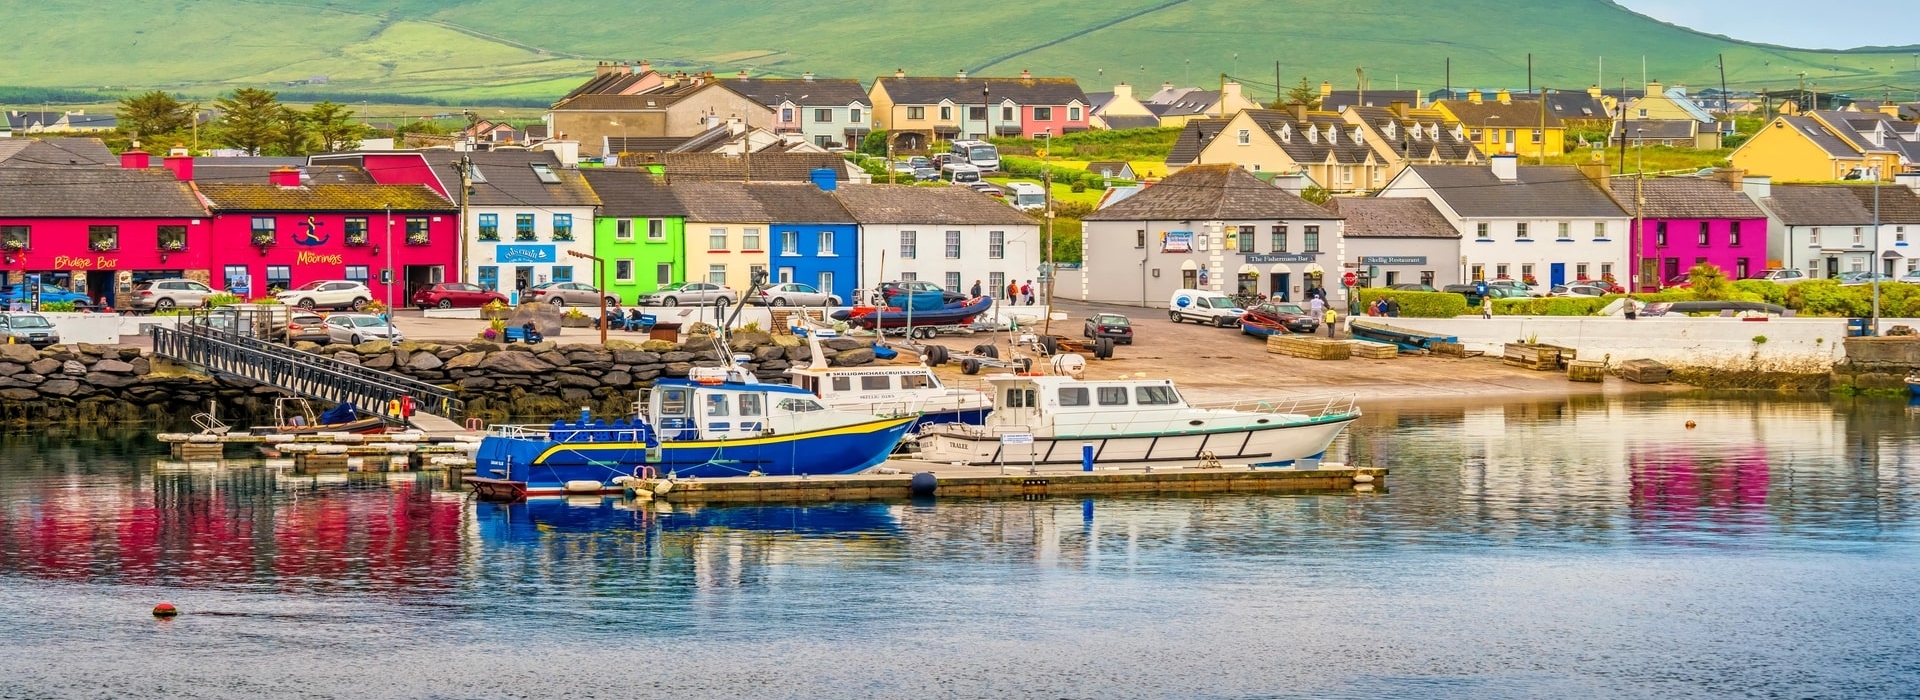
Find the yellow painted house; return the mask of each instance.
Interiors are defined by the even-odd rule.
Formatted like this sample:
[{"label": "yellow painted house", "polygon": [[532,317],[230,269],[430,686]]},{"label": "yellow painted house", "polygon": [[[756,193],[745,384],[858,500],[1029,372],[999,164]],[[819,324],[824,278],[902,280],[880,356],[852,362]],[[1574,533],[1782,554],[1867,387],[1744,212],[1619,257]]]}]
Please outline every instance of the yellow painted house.
[{"label": "yellow painted house", "polygon": [[1297,103],[1284,110],[1250,109],[1236,114],[1216,131],[1187,125],[1195,141],[1202,141],[1192,162],[1176,164],[1169,158],[1170,171],[1189,164],[1232,164],[1256,173],[1304,173],[1316,184],[1334,193],[1355,193],[1381,189],[1409,164],[1470,164],[1482,161],[1458,123],[1447,123],[1438,111],[1410,108],[1405,102],[1386,107],[1353,106],[1338,112],[1311,110]]},{"label": "yellow painted house", "polygon": [[1679,120],[1690,119],[1707,123],[1714,122],[1710,114],[1687,96],[1683,84],[1668,89],[1658,82],[1649,82],[1645,87],[1643,96],[1631,99],[1627,104],[1624,119],[1629,120]]},{"label": "yellow painted house", "polygon": [[1784,182],[1859,179],[1864,173],[1875,171],[1884,182],[1920,161],[1920,125],[1900,121],[1879,113],[1854,113],[1820,110],[1777,117],[1730,154],[1731,167]]},{"label": "yellow painted house", "polygon": [[1457,122],[1465,128],[1468,138],[1485,156],[1512,153],[1525,157],[1565,154],[1565,128],[1558,117],[1537,100],[1514,100],[1508,91],[1500,90],[1489,101],[1478,91],[1469,92],[1466,100],[1445,100],[1433,102],[1432,107],[1443,113],[1448,121]]}]

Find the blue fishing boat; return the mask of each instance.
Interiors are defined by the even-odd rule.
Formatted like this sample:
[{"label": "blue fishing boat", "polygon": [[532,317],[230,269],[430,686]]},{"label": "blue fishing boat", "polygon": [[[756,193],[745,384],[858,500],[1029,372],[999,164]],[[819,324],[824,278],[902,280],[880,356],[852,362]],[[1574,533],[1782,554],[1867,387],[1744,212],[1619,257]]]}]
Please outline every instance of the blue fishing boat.
[{"label": "blue fishing boat", "polygon": [[508,502],[486,502],[474,504],[475,521],[481,541],[500,543],[538,543],[554,536],[611,532],[685,532],[707,530],[734,532],[775,532],[808,535],[836,535],[855,532],[883,539],[897,536],[900,526],[891,505],[880,503],[836,503],[797,505],[728,505],[694,508],[663,508],[614,496],[587,495],[562,498],[545,498]]},{"label": "blue fishing boat", "polygon": [[788,386],[756,383],[739,368],[698,368],[691,379],[658,379],[640,403],[642,414],[608,423],[583,411],[579,419],[542,426],[498,426],[482,441],[476,456],[476,476],[465,479],[484,497],[505,499],[572,493],[620,492],[626,479],[663,477],[704,478],[757,475],[778,476],[851,474],[878,465],[890,454],[917,416],[884,417],[829,408],[808,390]]},{"label": "blue fishing boat", "polygon": [[1911,396],[1920,397],[1920,375],[1909,375],[1904,379]]}]

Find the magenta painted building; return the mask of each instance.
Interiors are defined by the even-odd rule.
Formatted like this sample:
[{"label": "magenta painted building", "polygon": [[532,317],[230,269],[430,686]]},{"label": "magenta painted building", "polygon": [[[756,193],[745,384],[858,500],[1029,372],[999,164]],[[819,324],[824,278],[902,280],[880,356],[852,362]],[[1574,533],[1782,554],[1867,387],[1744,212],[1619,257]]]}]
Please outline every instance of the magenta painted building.
[{"label": "magenta painted building", "polygon": [[209,214],[189,185],[158,169],[150,169],[147,153],[130,153],[122,158],[122,167],[100,166],[0,168],[0,266],[8,284],[17,284],[33,273],[47,282],[113,305],[135,283],[149,279],[180,277],[208,281],[214,244]]},{"label": "magenta painted building", "polygon": [[1630,244],[1629,254],[1638,261],[1638,272],[1633,288],[1645,291],[1657,290],[1701,262],[1710,263],[1721,269],[1731,280],[1758,277],[1767,269],[1767,215],[1741,190],[1741,181],[1689,177],[1641,179],[1615,179],[1611,183],[1613,193],[1626,212],[1640,214],[1640,227]]},{"label": "magenta painted building", "polygon": [[254,298],[320,280],[347,280],[365,282],[379,301],[405,305],[412,292],[434,282],[459,281],[459,208],[425,184],[369,184],[362,182],[315,182],[303,179],[299,169],[283,168],[270,172],[262,182],[203,182],[196,186],[212,211],[213,254],[210,267],[217,288],[245,287]]}]

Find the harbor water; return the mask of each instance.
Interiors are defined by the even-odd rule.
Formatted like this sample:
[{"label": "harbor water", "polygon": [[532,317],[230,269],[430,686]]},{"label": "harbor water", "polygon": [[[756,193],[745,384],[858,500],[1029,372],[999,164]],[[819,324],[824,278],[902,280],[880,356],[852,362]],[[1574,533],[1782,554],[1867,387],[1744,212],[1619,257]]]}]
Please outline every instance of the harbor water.
[{"label": "harbor water", "polygon": [[[939,501],[678,509],[596,497],[508,505],[475,503],[439,473],[300,473],[287,461],[175,462],[147,433],[46,431],[0,437],[0,610],[6,611],[0,698],[567,698],[702,697],[1317,698],[1440,697],[1886,698],[1920,695],[1920,410],[1889,400],[1801,401],[1668,396],[1375,406],[1328,457],[1392,470],[1384,488],[1368,493]],[[181,617],[157,621],[148,611],[161,600],[177,604]]]}]

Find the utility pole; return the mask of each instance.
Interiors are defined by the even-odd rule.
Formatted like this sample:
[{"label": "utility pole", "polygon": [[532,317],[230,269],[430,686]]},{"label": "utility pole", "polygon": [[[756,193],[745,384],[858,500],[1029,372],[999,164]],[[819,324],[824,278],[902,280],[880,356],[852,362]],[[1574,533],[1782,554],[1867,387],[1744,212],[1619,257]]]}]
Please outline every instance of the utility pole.
[{"label": "utility pole", "polygon": [[469,240],[470,234],[470,196],[472,184],[472,166],[470,155],[463,155],[457,163],[460,179],[460,189],[458,198],[460,223],[460,237],[458,269],[456,281],[465,281],[465,273],[470,262]]},{"label": "utility pole", "polygon": [[1046,305],[1048,309],[1047,317],[1043,322],[1043,335],[1050,333],[1050,322],[1052,313],[1051,304],[1053,300],[1054,258],[1053,224],[1055,215],[1051,190],[1050,148],[1051,126],[1044,132],[1046,146],[1043,146],[1043,188],[1046,193],[1046,204],[1044,214],[1045,236],[1044,275],[1046,279],[1042,282]]},{"label": "utility pole", "polygon": [[1527,64],[1528,94],[1533,94],[1533,58],[1531,52],[1526,55]]},{"label": "utility pole", "polygon": [[1546,121],[1545,88],[1543,87],[1537,97],[1539,108],[1539,132],[1540,136],[1536,144],[1539,153],[1537,161],[1537,165],[1545,165],[1546,146],[1547,136]]},{"label": "utility pole", "polygon": [[1719,68],[1721,87],[1720,99],[1721,109],[1721,116],[1723,120],[1727,119],[1729,110],[1726,79],[1725,74],[1724,54],[1718,54]]},{"label": "utility pole", "polygon": [[1224,72],[1220,74],[1220,85],[1217,102],[1218,107],[1219,117],[1224,120],[1225,116],[1225,85],[1227,81],[1228,74]]},{"label": "utility pole", "polygon": [[1876,164],[1873,169],[1873,207],[1874,251],[1871,262],[1872,278],[1872,335],[1877,337],[1879,333],[1880,311],[1880,278],[1882,274],[1882,265],[1880,261],[1880,229],[1881,225],[1880,202],[1880,184],[1879,171],[1882,166]]}]

